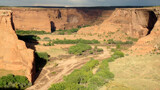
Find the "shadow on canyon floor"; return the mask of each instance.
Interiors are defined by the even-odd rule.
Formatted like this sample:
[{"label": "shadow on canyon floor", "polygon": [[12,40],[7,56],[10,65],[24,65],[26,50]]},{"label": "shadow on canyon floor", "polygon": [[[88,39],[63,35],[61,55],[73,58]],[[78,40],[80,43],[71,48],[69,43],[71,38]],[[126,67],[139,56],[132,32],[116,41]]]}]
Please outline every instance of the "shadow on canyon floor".
[{"label": "shadow on canyon floor", "polygon": [[32,69],[36,71],[36,75],[35,73],[33,77],[32,75],[33,79],[33,84],[34,82],[37,78],[41,72],[41,71],[46,64],[48,62],[44,59],[39,57],[37,53],[35,52],[36,50],[35,45],[36,45],[40,44],[38,42],[39,37],[38,37],[35,35],[17,35],[19,39],[24,41],[26,44],[27,48],[33,49],[34,51],[34,61],[35,63],[33,64],[34,68]]}]

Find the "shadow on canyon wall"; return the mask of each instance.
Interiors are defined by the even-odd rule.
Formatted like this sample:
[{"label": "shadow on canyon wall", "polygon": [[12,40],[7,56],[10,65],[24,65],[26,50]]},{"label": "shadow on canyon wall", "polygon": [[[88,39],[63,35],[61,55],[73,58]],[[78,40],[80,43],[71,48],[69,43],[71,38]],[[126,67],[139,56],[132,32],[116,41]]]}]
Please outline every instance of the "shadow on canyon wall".
[{"label": "shadow on canyon wall", "polygon": [[32,76],[33,78],[33,84],[39,75],[40,75],[41,71],[46,64],[48,62],[44,59],[39,57],[37,53],[35,52],[36,50],[35,45],[39,44],[36,38],[38,37],[35,35],[17,35],[18,37],[18,39],[23,40],[26,44],[27,48],[33,49],[34,51],[34,61],[33,66],[34,66],[32,70],[34,71],[31,71],[36,73],[32,75],[34,76]]}]

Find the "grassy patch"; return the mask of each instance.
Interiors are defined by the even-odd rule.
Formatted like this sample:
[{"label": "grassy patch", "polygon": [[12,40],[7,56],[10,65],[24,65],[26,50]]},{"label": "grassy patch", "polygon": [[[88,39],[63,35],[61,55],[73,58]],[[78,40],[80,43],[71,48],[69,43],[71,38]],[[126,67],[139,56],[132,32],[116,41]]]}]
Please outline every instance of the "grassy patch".
[{"label": "grassy patch", "polygon": [[16,34],[21,35],[36,35],[49,34],[48,32],[42,31],[31,31],[33,30],[28,31],[20,30],[16,30]]}]

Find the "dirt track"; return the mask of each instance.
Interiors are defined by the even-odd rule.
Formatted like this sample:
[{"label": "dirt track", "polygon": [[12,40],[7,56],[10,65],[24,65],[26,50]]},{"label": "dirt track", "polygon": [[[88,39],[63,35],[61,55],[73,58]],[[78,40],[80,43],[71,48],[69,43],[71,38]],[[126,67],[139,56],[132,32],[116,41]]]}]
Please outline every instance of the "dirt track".
[{"label": "dirt track", "polygon": [[[55,67],[54,64],[52,64],[45,66],[39,76],[35,82],[35,84],[26,90],[47,90],[53,83],[57,83],[58,82],[63,81],[63,76],[70,74],[73,70],[80,68],[82,66],[93,57],[94,59],[101,60],[106,58],[110,56],[110,55],[106,47],[100,47],[98,48],[103,48],[104,52],[102,54],[96,55],[90,55],[87,57],[80,57],[72,56],[71,58],[60,60],[59,60],[55,63],[58,63],[58,66]],[[55,74],[54,74],[51,72],[55,72]]]}]

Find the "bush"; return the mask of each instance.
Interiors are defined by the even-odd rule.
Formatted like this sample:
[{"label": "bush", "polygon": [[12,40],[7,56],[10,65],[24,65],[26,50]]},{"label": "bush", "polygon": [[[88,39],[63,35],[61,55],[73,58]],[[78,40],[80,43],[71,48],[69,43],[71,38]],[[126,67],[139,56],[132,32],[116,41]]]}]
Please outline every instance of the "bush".
[{"label": "bush", "polygon": [[20,89],[24,89],[32,85],[25,76],[21,76],[17,75],[16,76],[12,74],[9,74],[9,75],[1,77],[0,80],[0,88],[3,89],[1,88],[5,89],[10,88]]},{"label": "bush", "polygon": [[85,90],[85,87],[78,84],[73,83],[69,83],[64,82],[60,83],[54,84],[47,90]]},{"label": "bush", "polygon": [[90,44],[98,44],[101,43],[97,40],[86,40],[82,39],[70,40],[67,39],[61,40],[58,39],[56,40],[51,41],[56,44],[75,44],[79,43]]},{"label": "bush", "polygon": [[[113,56],[117,56],[119,58],[120,57],[124,57],[124,53],[120,51],[115,51],[113,55],[112,54],[112,58]],[[117,59],[116,57],[115,59]]]},{"label": "bush", "polygon": [[139,40],[136,38],[128,37],[127,39],[135,42]]},{"label": "bush", "polygon": [[40,40],[40,37],[33,35],[18,35],[18,39],[22,40],[26,42],[36,41]]},{"label": "bush", "polygon": [[88,71],[88,72],[84,70],[74,70],[71,74],[65,77],[64,78],[64,79],[66,82],[80,84],[87,83],[88,79],[92,77],[93,75],[91,71]]},{"label": "bush", "polygon": [[52,40],[48,37],[44,37],[43,40],[48,41]]},{"label": "bush", "polygon": [[86,70],[84,71],[89,71],[93,69],[93,68],[99,64],[98,60],[91,60],[85,64],[81,69]]},{"label": "bush", "polygon": [[106,41],[108,42],[106,43],[111,44],[133,44],[133,41],[128,41],[124,42],[120,41],[115,41],[112,39],[110,39]]},{"label": "bush", "polygon": [[45,43],[42,45],[47,46],[54,46],[54,43],[50,41],[48,42],[50,43],[45,44]]},{"label": "bush", "polygon": [[97,51],[98,52],[103,52],[103,49],[102,48],[98,48]]},{"label": "bush", "polygon": [[16,34],[21,35],[35,35],[36,34],[37,35],[48,34],[50,34],[44,31],[26,31],[20,30],[16,30]]},{"label": "bush", "polygon": [[55,84],[52,85],[50,89],[49,87],[49,90],[87,90],[87,88],[81,85],[83,84],[87,84],[89,79],[93,76],[92,71],[93,68],[99,64],[98,60],[91,60],[85,64],[81,69],[74,70],[72,73],[67,76],[64,76],[64,82]]},{"label": "bush", "polygon": [[92,50],[88,53],[93,54],[93,51]]},{"label": "bush", "polygon": [[[112,74],[109,70],[108,63],[108,61],[107,60],[103,60],[99,67],[98,71],[97,72],[93,77],[89,79],[88,84],[88,89],[91,90],[96,90],[98,86],[99,87],[102,86],[106,83],[111,79],[114,78],[113,72]],[[91,87],[94,86],[94,88]]]},{"label": "bush", "polygon": [[80,43],[74,46],[72,46],[70,47],[68,52],[71,54],[80,55],[82,55],[82,53],[88,50],[91,50],[93,48],[89,45]]},{"label": "bush", "polygon": [[37,52],[35,53],[39,56],[38,57],[47,61],[49,60],[49,55],[45,52]]}]

